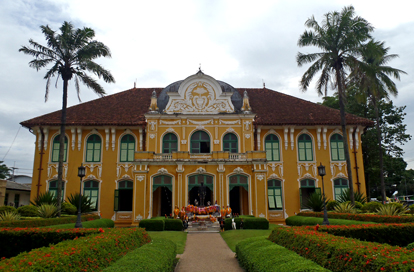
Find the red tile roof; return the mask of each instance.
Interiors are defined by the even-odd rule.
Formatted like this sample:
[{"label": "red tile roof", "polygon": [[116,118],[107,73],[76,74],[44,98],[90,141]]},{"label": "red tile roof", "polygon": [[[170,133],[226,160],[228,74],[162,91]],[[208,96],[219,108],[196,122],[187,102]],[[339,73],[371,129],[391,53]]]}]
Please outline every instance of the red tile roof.
[{"label": "red tile roof", "polygon": [[[116,126],[145,125],[145,119],[144,114],[148,112],[151,94],[154,89],[158,96],[164,88],[135,88],[94,100],[67,108],[67,126],[94,125],[100,126],[107,125]],[[249,97],[252,110],[257,116],[256,121],[258,125],[340,125],[340,115],[338,110],[333,109],[268,89],[253,89],[237,88],[241,95],[247,90]],[[20,124],[28,128],[36,126],[58,126],[60,123],[61,111],[57,111],[22,122]],[[354,125],[362,125],[367,126],[372,125],[372,121],[353,115],[347,113],[347,124]]]}]

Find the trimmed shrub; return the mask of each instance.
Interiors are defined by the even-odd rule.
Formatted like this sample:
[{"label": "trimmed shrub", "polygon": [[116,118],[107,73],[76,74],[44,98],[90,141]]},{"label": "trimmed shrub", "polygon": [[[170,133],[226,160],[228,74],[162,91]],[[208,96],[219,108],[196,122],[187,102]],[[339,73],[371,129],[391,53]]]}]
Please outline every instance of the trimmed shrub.
[{"label": "trimmed shrub", "polygon": [[410,243],[414,242],[414,238],[411,233],[414,233],[414,225],[412,222],[407,224],[377,224],[369,225],[365,224],[361,225],[345,226],[322,226],[317,230],[324,232],[335,235],[336,236],[340,236],[357,239],[364,241],[374,242],[381,243],[386,243],[394,246],[398,246],[405,247]]},{"label": "trimmed shrub", "polygon": [[44,204],[46,204],[53,205],[51,204],[57,205],[57,200],[56,196],[49,191],[48,191],[44,193],[40,193],[38,196],[34,201],[35,202],[30,201],[31,205],[39,207],[40,206]]},{"label": "trimmed shrub", "polygon": [[69,230],[42,228],[31,228],[27,229],[17,228],[7,228],[5,229],[0,229],[0,239],[5,246],[0,247],[0,257],[10,258],[26,251],[28,252],[34,249],[42,247],[46,247],[52,244],[56,244],[64,240],[71,240],[77,237],[98,233],[98,229],[85,229]]},{"label": "trimmed shrub", "polygon": [[0,271],[65,271],[100,271],[121,258],[129,252],[151,241],[148,235],[143,229],[135,228],[114,228],[112,229],[106,229],[94,230],[100,233],[94,234],[79,238],[64,241],[52,246],[39,248],[27,253],[23,253],[15,257],[0,261]]},{"label": "trimmed shrub", "polygon": [[299,271],[328,271],[317,264],[300,256],[294,252],[271,242],[264,237],[257,237],[245,239],[236,245],[236,252],[239,263],[246,271],[256,272],[263,271],[290,271],[294,272]]},{"label": "trimmed shrub", "polygon": [[11,212],[16,212],[16,208],[13,206],[1,206],[0,209],[0,214],[6,211]]},{"label": "trimmed shrub", "polygon": [[24,205],[26,206],[22,206],[18,208],[17,207],[17,211],[21,216],[28,217],[37,217],[38,215],[38,211],[37,207],[36,207],[32,205]]},{"label": "trimmed shrub", "polygon": [[315,192],[310,195],[306,204],[305,203],[305,207],[310,209],[316,212],[319,212],[323,210],[324,206],[324,200],[322,195]]},{"label": "trimmed shrub", "polygon": [[148,231],[163,231],[165,228],[165,224],[164,220],[156,220],[148,219],[144,219],[140,221],[139,226],[141,228],[145,228],[147,232]]},{"label": "trimmed shrub", "polygon": [[[414,217],[412,216],[390,216],[371,214],[360,214],[340,213],[329,213],[329,218],[338,219],[344,219],[351,220],[364,221],[380,223],[407,223],[414,222]],[[323,217],[323,213],[311,212],[301,212],[297,214],[300,216],[319,217]]]},{"label": "trimmed shrub", "polygon": [[77,207],[67,202],[62,202],[61,211],[62,213],[70,215],[76,215],[77,213]]},{"label": "trimmed shrub", "polygon": [[414,253],[404,248],[377,243],[360,241],[356,239],[336,236],[322,232],[315,231],[313,227],[294,227],[288,228],[277,226],[269,236],[269,240],[297,253],[302,256],[307,258],[332,271],[345,271],[349,272],[356,271],[411,271],[414,267],[413,258],[414,260]]},{"label": "trimmed shrub", "polygon": [[370,202],[365,203],[361,209],[363,212],[368,213],[375,213],[383,204],[379,203],[381,202],[372,201]]},{"label": "trimmed shrub", "polygon": [[59,210],[57,206],[54,204],[42,204],[42,205],[38,207],[38,215],[43,218],[52,218],[57,216]]},{"label": "trimmed shrub", "polygon": [[151,242],[131,252],[130,252],[121,259],[102,271],[109,272],[139,271],[146,272],[174,271],[176,256],[176,244],[169,239],[155,239]]},{"label": "trimmed shrub", "polygon": [[[97,219],[97,220],[82,222],[82,227],[85,228],[113,228],[114,226],[114,221],[113,221],[110,219]],[[64,228],[75,228],[75,223],[68,223],[70,224],[65,224],[49,226],[48,228],[55,228],[53,229],[59,228],[63,229]]]},{"label": "trimmed shrub", "polygon": [[394,216],[404,215],[407,211],[407,207],[406,209],[402,204],[398,203],[391,203],[382,206],[377,210],[377,214],[379,215]]},{"label": "trimmed shrub", "polygon": [[342,202],[344,203],[339,203],[336,207],[335,205],[334,211],[338,213],[354,213],[356,212],[355,207],[350,203],[352,202]]},{"label": "trimmed shrub", "polygon": [[339,203],[335,200],[331,200],[327,202],[327,210],[330,211],[334,210],[335,206],[339,205],[337,204]]},{"label": "trimmed shrub", "polygon": [[[236,225],[236,229],[240,229],[240,223],[242,218],[243,218],[243,229],[269,229],[269,221],[265,218],[249,217],[237,217],[235,218],[234,218]],[[224,226],[225,226],[225,230],[231,230],[232,228],[231,223],[232,225],[232,219],[230,218],[226,218]]]},{"label": "trimmed shrub", "polygon": [[409,250],[413,250],[414,248],[414,243],[411,243],[409,244],[405,247]]},{"label": "trimmed shrub", "polygon": [[[89,196],[82,195],[81,200],[81,209],[82,213],[87,213],[92,211],[92,206],[94,205],[92,202],[92,201]],[[69,203],[76,207],[76,212],[77,212],[79,205],[79,193],[74,193],[76,194],[71,194],[68,198]]]},{"label": "trimmed shrub", "polygon": [[[71,223],[75,223],[77,218],[76,216],[73,216],[69,217],[65,217],[46,219],[21,220],[12,222],[0,222],[0,228],[9,227],[15,227],[13,228],[20,227],[24,228],[31,227],[39,227]],[[81,217],[82,221],[82,222],[87,221],[96,220],[94,219],[99,219],[100,217],[96,215],[85,215]]]},{"label": "trimmed shrub", "polygon": [[[285,220],[286,224],[286,225],[293,226],[314,226],[318,224],[322,226],[323,218],[316,217],[294,216],[290,216]],[[338,219],[334,219],[330,218],[331,213],[328,213],[328,220],[330,223],[330,225],[346,225],[367,224],[367,223],[376,224],[373,222],[363,222],[354,220]]]},{"label": "trimmed shrub", "polygon": [[183,221],[182,223],[181,219],[166,219],[164,220],[165,224],[164,230],[173,231],[182,231],[183,229]]}]

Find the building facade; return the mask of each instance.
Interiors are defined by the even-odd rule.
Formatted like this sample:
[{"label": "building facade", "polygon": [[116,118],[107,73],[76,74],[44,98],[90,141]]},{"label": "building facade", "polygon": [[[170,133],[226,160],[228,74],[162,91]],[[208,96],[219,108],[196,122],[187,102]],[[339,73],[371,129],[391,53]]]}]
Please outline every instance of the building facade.
[{"label": "building facade", "polygon": [[[205,205],[216,203],[221,206],[230,206],[234,213],[251,215],[267,218],[271,221],[280,222],[306,208],[306,203],[311,193],[320,191],[322,184],[317,172],[317,165],[324,164],[327,173],[324,179],[327,198],[334,199],[345,189],[349,187],[342,139],[348,138],[354,179],[354,188],[361,193],[365,193],[365,182],[360,138],[366,126],[372,125],[370,121],[353,115],[347,115],[347,135],[341,135],[339,111],[264,88],[256,89],[235,88],[200,72],[163,88],[135,88],[68,108],[65,151],[63,198],[79,191],[79,180],[76,169],[83,163],[86,168],[86,175],[82,183],[82,193],[89,196],[95,204],[95,210],[105,218],[112,218],[119,226],[136,225],[141,219],[170,214],[175,206],[182,207],[199,202],[198,188],[203,185],[206,189]],[[42,191],[56,192],[59,143],[59,131],[60,111],[21,122],[37,136],[31,198],[35,198]]]}]

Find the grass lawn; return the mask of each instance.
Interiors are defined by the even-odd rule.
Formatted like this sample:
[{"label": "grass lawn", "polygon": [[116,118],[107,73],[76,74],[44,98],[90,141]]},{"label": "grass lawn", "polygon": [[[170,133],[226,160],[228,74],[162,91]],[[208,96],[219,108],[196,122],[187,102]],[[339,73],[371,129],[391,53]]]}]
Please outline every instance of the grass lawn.
[{"label": "grass lawn", "polygon": [[[287,219],[286,223],[293,226],[309,226],[318,225],[316,224],[322,225],[323,219],[324,218],[316,217],[296,216],[292,216]],[[329,215],[328,213],[328,218],[330,225],[351,225],[372,224],[378,224],[374,222],[358,221],[354,220],[338,219],[329,219]]]},{"label": "grass lawn", "polygon": [[183,254],[186,242],[187,237],[187,233],[186,232],[174,231],[148,231],[149,236],[154,239],[161,238],[168,239],[174,242],[177,246],[177,253],[179,254]]}]

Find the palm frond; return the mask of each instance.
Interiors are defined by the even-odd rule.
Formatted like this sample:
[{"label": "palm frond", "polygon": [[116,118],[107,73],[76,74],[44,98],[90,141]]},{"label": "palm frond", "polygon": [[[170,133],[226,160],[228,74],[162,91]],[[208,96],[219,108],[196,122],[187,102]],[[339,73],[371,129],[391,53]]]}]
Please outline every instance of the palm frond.
[{"label": "palm frond", "polygon": [[76,72],[76,74],[79,78],[87,87],[91,89],[97,94],[102,97],[103,96],[106,94],[104,90],[100,84],[95,80],[84,73],[82,72]]}]

